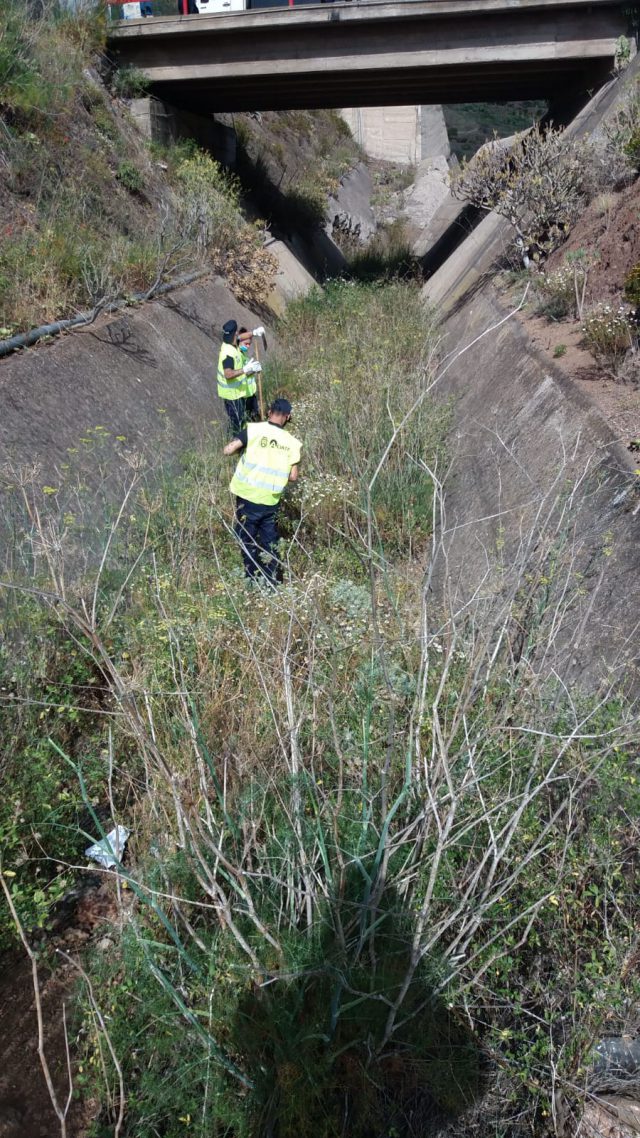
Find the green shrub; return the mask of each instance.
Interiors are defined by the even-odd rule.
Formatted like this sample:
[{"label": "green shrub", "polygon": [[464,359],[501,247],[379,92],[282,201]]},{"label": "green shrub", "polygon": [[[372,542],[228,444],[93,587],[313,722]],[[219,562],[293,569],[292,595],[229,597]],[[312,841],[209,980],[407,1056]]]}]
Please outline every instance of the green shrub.
[{"label": "green shrub", "polygon": [[144,185],[144,179],[139,169],[130,160],[122,160],[119,164],[117,169],[116,176],[119,182],[128,190],[133,193],[137,193],[141,191]]},{"label": "green shrub", "polygon": [[509,221],[522,248],[534,247],[547,254],[565,239],[569,229],[592,194],[594,170],[597,166],[594,147],[584,138],[570,137],[560,129],[551,128],[543,130],[537,122],[529,131],[516,138],[508,149],[495,140],[493,145],[486,145],[469,161],[464,161],[451,177],[452,193],[461,200],[470,202],[480,209],[496,212]]},{"label": "green shrub", "polygon": [[43,89],[38,72],[32,38],[28,34],[28,24],[24,14],[20,12],[19,5],[12,0],[8,0],[0,14],[0,105],[13,109],[20,109],[46,106],[47,92]]},{"label": "green shrub", "polygon": [[90,112],[96,127],[109,141],[116,142],[120,139],[120,135],[117,123],[114,116],[102,100],[92,106]]},{"label": "green shrub", "polygon": [[[105,806],[106,734],[96,713],[101,703],[101,679],[86,654],[31,597],[3,597],[4,651],[0,648],[0,689],[12,697],[3,697],[3,738],[0,747],[0,770],[5,790],[0,803],[0,843],[3,871],[8,881],[19,916],[28,929],[45,927],[49,908],[72,884],[73,876],[66,867],[81,859],[87,843],[86,832],[96,833],[77,791],[77,775],[52,746],[52,739],[58,746],[73,750],[90,794],[104,817]],[[4,910],[0,919],[0,947],[5,948],[13,933]],[[23,637],[28,649],[22,660],[9,647]],[[32,706],[27,695],[37,687],[40,696]]]},{"label": "green shrub", "polygon": [[617,185],[628,181],[640,170],[640,89],[637,78],[622,104],[603,124],[604,146],[604,167],[610,184]]},{"label": "green shrub", "polygon": [[83,80],[83,70],[90,60],[91,53],[102,46],[105,26],[100,6],[73,16],[56,5],[26,5],[17,0],[5,0],[0,11],[0,105],[20,114],[28,120],[35,116],[40,124],[51,123],[51,116],[68,108]]},{"label": "green shrub", "polygon": [[630,135],[624,146],[624,152],[636,172],[640,167],[640,130],[634,130]]},{"label": "green shrub", "polygon": [[624,294],[625,300],[636,307],[640,307],[640,263],[629,272],[625,278],[624,285]]},{"label": "green shrub", "polygon": [[355,280],[372,282],[378,280],[409,279],[418,275],[419,269],[416,259],[409,244],[399,242],[388,245],[384,240],[373,238],[365,248],[354,253],[348,258],[347,274]]},{"label": "green shrub", "polygon": [[289,219],[289,224],[303,231],[308,228],[319,228],[324,224],[327,207],[327,191],[325,186],[316,182],[304,181],[284,193],[283,207]]},{"label": "green shrub", "polygon": [[113,77],[112,84],[115,94],[122,98],[143,98],[148,94],[150,83],[144,73],[134,66],[126,66],[116,70]]},{"label": "green shrub", "polygon": [[[334,477],[340,488],[351,487],[344,504],[355,523],[366,502],[366,488],[383,451],[391,420],[397,424],[410,408],[426,378],[431,337],[426,331],[418,287],[397,282],[391,285],[358,283],[328,282],[323,293],[290,305],[282,325],[282,345],[272,388],[303,399],[296,407],[296,422],[312,431],[305,455],[305,478],[299,492],[313,497],[324,488],[331,488]],[[382,545],[390,551],[409,548],[424,537],[430,527],[431,486],[419,462],[436,451],[449,418],[446,409],[436,410],[426,398],[391,452],[373,491],[374,520]],[[325,391],[333,411],[327,423],[317,426],[319,410],[317,390]],[[404,449],[410,437],[414,460],[407,463]],[[306,375],[314,374],[316,391],[309,391]],[[392,344],[402,343],[402,352],[394,354]],[[321,509],[331,509],[330,492]],[[313,525],[313,510],[304,525]]]}]

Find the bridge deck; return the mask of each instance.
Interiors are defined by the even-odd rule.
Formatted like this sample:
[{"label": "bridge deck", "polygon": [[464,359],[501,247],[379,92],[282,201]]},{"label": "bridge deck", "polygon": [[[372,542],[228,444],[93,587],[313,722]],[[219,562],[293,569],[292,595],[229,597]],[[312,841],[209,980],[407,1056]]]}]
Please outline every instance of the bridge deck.
[{"label": "bridge deck", "polygon": [[111,32],[111,45],[122,61],[140,67],[163,98],[196,110],[229,110],[468,101],[554,97],[566,87],[586,89],[601,82],[610,70],[617,39],[627,28],[622,0],[371,0],[347,3],[249,11],[234,14],[165,17],[123,22]]}]

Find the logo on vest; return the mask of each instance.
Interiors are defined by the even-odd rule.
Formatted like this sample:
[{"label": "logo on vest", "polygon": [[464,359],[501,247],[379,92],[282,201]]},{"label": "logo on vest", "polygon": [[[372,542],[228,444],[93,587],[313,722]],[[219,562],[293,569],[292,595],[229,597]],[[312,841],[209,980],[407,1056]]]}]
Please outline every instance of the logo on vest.
[{"label": "logo on vest", "polygon": [[288,452],[290,448],[287,444],[283,444],[275,439],[270,439],[263,435],[259,442],[260,448],[276,448]]}]

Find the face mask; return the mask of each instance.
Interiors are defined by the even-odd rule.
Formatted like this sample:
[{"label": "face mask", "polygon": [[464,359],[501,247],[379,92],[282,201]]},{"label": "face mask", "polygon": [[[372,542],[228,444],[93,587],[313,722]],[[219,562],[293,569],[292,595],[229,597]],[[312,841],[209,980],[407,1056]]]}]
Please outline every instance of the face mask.
[{"label": "face mask", "polygon": [[239,348],[242,353],[247,354],[249,349],[247,344],[243,342],[239,343]]}]

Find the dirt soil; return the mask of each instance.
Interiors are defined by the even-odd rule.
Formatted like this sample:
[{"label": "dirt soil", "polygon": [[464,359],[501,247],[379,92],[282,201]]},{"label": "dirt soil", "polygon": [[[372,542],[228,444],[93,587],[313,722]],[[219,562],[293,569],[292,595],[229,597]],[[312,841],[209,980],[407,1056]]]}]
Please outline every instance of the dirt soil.
[{"label": "dirt soil", "polygon": [[[617,193],[602,195],[586,209],[563,245],[551,255],[545,267],[545,272],[552,272],[564,264],[568,253],[582,251],[591,258],[584,313],[602,303],[617,307],[624,302],[624,281],[630,270],[640,263],[640,181]],[[618,439],[634,453],[638,448],[634,445],[640,438],[640,361],[633,367],[624,381],[606,372],[583,345],[579,321],[566,319],[554,321],[533,315],[533,305],[523,311],[520,318],[536,347],[548,354],[553,363],[575,382],[598,408]]]},{"label": "dirt soil", "polygon": [[[633,445],[640,437],[640,385],[620,382],[599,368],[592,355],[581,345],[582,335],[579,322],[566,320],[550,322],[545,318],[526,313],[519,317],[534,346],[546,353],[556,367],[563,371],[595,404],[617,438],[632,451],[636,449]],[[558,348],[564,349],[563,354],[559,356],[554,355]]]},{"label": "dirt soil", "polygon": [[[81,951],[90,939],[97,942],[98,949],[106,950],[111,943],[108,937],[119,915],[113,882],[90,873],[82,884],[60,903],[54,916],[54,929],[43,943],[38,971],[43,1021],[44,1049],[58,1099],[64,1109],[69,1092],[69,1076],[66,1057],[65,1030],[69,1044],[72,1076],[77,1063],[74,1045],[77,1028],[74,1019],[78,971],[55,951],[60,949],[81,961]],[[37,1050],[38,1029],[31,963],[23,951],[17,949],[0,960],[0,1138],[56,1138],[62,1132],[50,1099]],[[66,1138],[86,1138],[90,1124],[97,1114],[97,1103],[81,1095],[70,1102],[66,1122]]]},{"label": "dirt soil", "polygon": [[638,180],[618,193],[601,194],[585,211],[572,230],[566,242],[550,256],[547,266],[548,271],[553,271],[562,265],[568,253],[582,250],[593,255],[594,262],[589,272],[588,302],[620,303],[623,298],[624,281],[629,271],[640,262],[640,185]]}]

